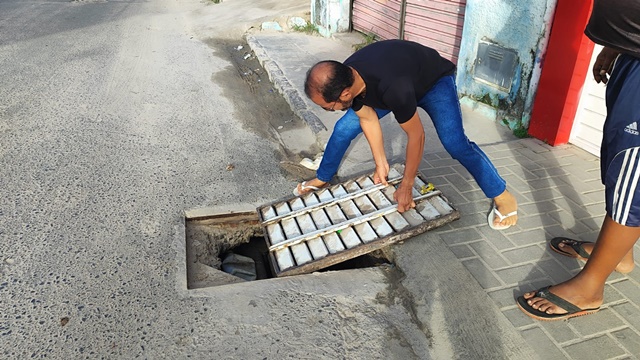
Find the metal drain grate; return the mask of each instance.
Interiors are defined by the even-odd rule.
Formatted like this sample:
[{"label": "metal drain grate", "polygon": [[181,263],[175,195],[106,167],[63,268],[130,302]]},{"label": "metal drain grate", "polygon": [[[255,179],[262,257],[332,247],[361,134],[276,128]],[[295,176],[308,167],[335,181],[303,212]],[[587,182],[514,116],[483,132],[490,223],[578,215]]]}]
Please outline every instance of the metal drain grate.
[{"label": "metal drain grate", "polygon": [[440,192],[427,182],[421,174],[416,177],[413,192],[416,208],[401,214],[397,212],[397,206],[393,201],[394,185],[399,184],[402,179],[403,167],[395,164],[389,172],[389,186],[375,185],[371,175],[358,177],[333,186],[298,197],[294,197],[265,205],[257,209],[265,232],[265,236],[273,269],[276,276],[296,275],[315,271],[370,252],[445,224],[459,218],[459,214]]}]

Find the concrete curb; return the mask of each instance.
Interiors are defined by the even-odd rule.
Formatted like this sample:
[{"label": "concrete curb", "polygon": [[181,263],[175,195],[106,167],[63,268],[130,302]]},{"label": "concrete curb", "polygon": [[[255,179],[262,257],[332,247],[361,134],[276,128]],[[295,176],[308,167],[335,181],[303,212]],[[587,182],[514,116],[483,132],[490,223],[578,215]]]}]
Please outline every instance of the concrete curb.
[{"label": "concrete curb", "polygon": [[279,91],[283,96],[286,102],[290,105],[293,112],[298,116],[307,124],[315,135],[328,129],[322,122],[308,107],[299,91],[290,83],[276,62],[270,59],[261,43],[250,33],[246,33],[244,36],[247,43],[254,53],[256,57],[267,73],[275,89]]}]

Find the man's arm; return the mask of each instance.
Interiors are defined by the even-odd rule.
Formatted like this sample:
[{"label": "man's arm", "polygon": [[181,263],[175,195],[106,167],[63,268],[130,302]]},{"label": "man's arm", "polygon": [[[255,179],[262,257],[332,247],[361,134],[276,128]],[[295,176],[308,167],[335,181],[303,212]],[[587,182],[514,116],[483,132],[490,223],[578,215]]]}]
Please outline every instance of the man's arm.
[{"label": "man's arm", "polygon": [[597,83],[601,82],[605,84],[608,82],[608,78],[607,74],[611,74],[615,60],[619,54],[619,51],[608,47],[604,47],[598,55],[592,69],[593,75]]},{"label": "man's arm", "polygon": [[387,185],[387,179],[389,168],[384,147],[383,135],[377,114],[373,108],[365,105],[358,111],[356,113],[360,120],[360,124],[364,134],[370,146],[376,166],[376,170],[374,176],[374,183],[378,184],[381,183]]},{"label": "man's arm", "polygon": [[400,125],[407,135],[408,141],[406,151],[406,160],[403,180],[396,190],[394,198],[398,204],[398,211],[403,212],[415,206],[412,195],[412,190],[424,149],[425,136],[423,127],[417,110],[410,119]]}]

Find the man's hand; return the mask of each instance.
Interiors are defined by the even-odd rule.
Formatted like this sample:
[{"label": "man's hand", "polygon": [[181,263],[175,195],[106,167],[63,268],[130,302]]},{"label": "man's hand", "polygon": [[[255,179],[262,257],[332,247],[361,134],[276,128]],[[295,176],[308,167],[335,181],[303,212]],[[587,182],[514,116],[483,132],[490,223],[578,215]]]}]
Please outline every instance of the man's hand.
[{"label": "man's hand", "polygon": [[376,167],[374,175],[374,184],[378,184],[382,183],[384,186],[388,185],[387,179],[389,171],[389,167],[388,162],[385,161],[383,164],[376,164]]},{"label": "man's hand", "polygon": [[608,79],[607,73],[610,76],[612,71],[615,60],[619,54],[619,52],[613,49],[606,47],[604,47],[598,55],[595,62],[592,70],[595,81],[598,83],[602,82],[607,85]]},{"label": "man's hand", "polygon": [[401,183],[396,190],[394,194],[394,199],[398,204],[398,212],[402,213],[412,208],[415,208],[416,204],[413,200],[412,193],[412,186],[407,186]]}]

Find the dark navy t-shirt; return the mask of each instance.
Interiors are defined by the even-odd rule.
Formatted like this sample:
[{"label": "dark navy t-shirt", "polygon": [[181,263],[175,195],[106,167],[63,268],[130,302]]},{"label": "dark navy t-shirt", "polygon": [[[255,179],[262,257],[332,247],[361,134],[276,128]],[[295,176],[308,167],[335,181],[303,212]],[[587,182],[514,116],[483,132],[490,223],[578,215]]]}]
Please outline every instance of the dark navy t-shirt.
[{"label": "dark navy t-shirt", "polygon": [[375,108],[392,111],[400,124],[409,120],[414,114],[417,108],[417,103],[440,78],[455,73],[455,65],[450,61],[441,57],[437,51],[417,43],[403,40],[386,40],[373,43],[356,52],[343,63],[355,69],[363,79],[366,85],[366,93],[364,97],[355,97],[352,107],[354,111],[358,111],[365,105]]}]

